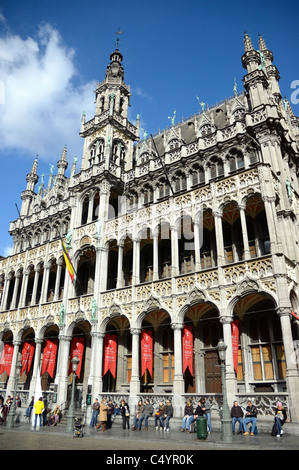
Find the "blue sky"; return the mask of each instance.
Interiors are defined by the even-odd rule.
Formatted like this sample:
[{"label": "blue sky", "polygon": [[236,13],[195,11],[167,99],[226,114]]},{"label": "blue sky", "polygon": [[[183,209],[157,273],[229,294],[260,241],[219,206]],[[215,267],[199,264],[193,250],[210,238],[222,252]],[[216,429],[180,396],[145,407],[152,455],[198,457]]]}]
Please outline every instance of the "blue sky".
[{"label": "blue sky", "polygon": [[[204,102],[211,105],[233,95],[234,76],[237,82],[238,91],[242,91],[242,79],[245,74],[240,58],[244,52],[243,39],[245,30],[249,33],[254,46],[258,49],[258,34],[261,33],[274,56],[274,63],[279,70],[282,95],[290,99],[294,91],[291,87],[292,82],[299,79],[298,19],[299,1],[201,1],[154,0],[142,1],[62,0],[26,0],[2,0],[0,6],[0,166],[1,170],[0,201],[1,218],[0,231],[0,255],[8,255],[12,240],[8,233],[9,223],[18,216],[15,204],[21,207],[20,193],[26,189],[26,175],[30,171],[35,155],[39,155],[38,174],[45,173],[45,183],[47,184],[50,163],[56,165],[66,143],[68,150],[69,172],[74,154],[81,158],[83,141],[79,136],[80,122],[83,109],[90,120],[94,111],[94,91],[97,81],[103,81],[110,54],[116,46],[116,32],[120,26],[121,31],[119,48],[124,58],[125,80],[131,87],[132,97],[129,118],[134,123],[137,114],[141,114],[141,126],[148,134],[157,132],[170,124],[169,118],[175,109],[177,122],[199,111],[197,96]],[[292,102],[294,114],[299,115],[299,105]]]}]

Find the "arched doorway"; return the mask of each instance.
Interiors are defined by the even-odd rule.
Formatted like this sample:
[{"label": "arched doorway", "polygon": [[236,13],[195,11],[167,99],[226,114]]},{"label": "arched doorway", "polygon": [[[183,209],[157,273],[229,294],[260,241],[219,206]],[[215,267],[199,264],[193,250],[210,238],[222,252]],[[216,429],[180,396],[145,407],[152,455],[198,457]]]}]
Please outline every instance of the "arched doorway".
[{"label": "arched doorway", "polygon": [[[219,339],[223,337],[223,330],[220,322],[218,309],[212,304],[208,302],[200,302],[193,305],[185,314],[182,338],[183,338],[183,373],[185,384],[185,393],[222,393],[221,382],[221,373],[219,365],[219,357],[216,349]],[[184,335],[187,330],[190,332],[193,343],[193,363],[184,360],[184,357],[188,354],[187,347],[184,343]]]},{"label": "arched doorway", "polygon": [[141,392],[150,393],[156,393],[161,392],[168,393],[172,392],[172,388],[174,376],[174,340],[173,331],[171,327],[171,320],[169,314],[163,310],[155,310],[146,315],[142,322],[140,344],[140,378]]},{"label": "arched doorway", "polygon": [[286,361],[280,319],[276,312],[276,306],[274,301],[268,294],[255,293],[251,293],[239,300],[234,309],[234,319],[238,320],[239,324],[239,343],[237,376],[238,388],[241,391],[254,392],[274,392],[285,391],[286,383]]},{"label": "arched doorway", "polygon": [[68,395],[67,399],[70,400],[72,377],[72,366],[71,361],[76,355],[79,360],[78,368],[76,374],[76,386],[75,407],[80,408],[87,390],[89,373],[90,373],[91,349],[91,335],[90,337],[91,326],[88,321],[82,320],[75,325],[72,332],[72,338],[70,346],[70,352],[68,360],[68,372],[69,382]]},{"label": "arched doorway", "polygon": [[129,390],[129,385],[131,377],[132,363],[132,346],[129,321],[125,316],[119,315],[110,320],[107,325],[103,348],[103,364],[102,368],[103,382],[103,392],[115,392],[123,390],[127,387]]}]

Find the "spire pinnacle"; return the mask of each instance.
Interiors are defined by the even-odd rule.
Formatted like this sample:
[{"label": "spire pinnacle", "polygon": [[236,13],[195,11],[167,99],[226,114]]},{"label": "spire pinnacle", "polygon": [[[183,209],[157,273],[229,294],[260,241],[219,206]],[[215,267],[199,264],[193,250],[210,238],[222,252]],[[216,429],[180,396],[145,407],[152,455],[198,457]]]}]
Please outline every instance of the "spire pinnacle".
[{"label": "spire pinnacle", "polygon": [[251,39],[246,31],[245,30],[244,43],[245,52],[248,52],[254,50],[251,40]]}]

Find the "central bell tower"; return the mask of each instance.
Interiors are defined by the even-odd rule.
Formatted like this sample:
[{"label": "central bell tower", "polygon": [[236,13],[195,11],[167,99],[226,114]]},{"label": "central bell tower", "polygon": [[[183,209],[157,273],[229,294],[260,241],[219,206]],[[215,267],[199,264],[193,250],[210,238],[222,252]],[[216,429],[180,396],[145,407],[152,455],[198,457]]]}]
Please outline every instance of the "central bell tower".
[{"label": "central bell tower", "polygon": [[101,83],[98,83],[95,91],[96,103],[95,115],[90,121],[86,122],[84,113],[82,117],[80,136],[84,138],[84,143],[83,156],[81,170],[85,170],[95,165],[102,165],[106,171],[113,170],[114,174],[117,168],[120,168],[119,173],[123,170],[130,170],[132,166],[133,145],[135,140],[139,140],[139,129],[128,121],[128,108],[130,104],[130,87],[124,82],[124,68],[122,63],[123,57],[117,47],[110,55],[110,62],[107,67],[106,71],[105,78]]}]

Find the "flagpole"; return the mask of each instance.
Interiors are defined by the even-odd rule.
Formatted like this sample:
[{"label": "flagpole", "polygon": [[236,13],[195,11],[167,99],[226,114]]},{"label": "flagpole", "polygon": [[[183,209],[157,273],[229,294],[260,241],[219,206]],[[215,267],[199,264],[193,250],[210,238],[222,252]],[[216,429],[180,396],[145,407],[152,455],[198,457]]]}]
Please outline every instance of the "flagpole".
[{"label": "flagpole", "polygon": [[158,156],[162,167],[167,180],[167,181],[172,193],[173,196],[174,194],[174,192],[171,184],[167,173],[162,160],[157,149],[154,139],[152,134],[150,134],[151,137],[157,154]]}]

